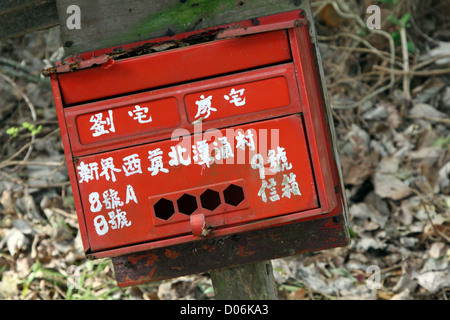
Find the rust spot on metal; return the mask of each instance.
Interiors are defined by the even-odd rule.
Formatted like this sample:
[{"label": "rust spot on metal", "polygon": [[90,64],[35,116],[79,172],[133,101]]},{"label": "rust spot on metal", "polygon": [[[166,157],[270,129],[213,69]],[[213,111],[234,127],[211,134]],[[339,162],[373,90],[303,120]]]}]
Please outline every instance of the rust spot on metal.
[{"label": "rust spot on metal", "polygon": [[244,246],[240,245],[237,248],[237,254],[241,257],[247,257],[252,255],[255,254],[255,251],[251,251],[247,250]]},{"label": "rust spot on metal", "polygon": [[154,267],[144,276],[138,276],[136,277],[135,273],[131,270],[124,271],[127,273],[124,277],[122,281],[118,279],[118,285],[121,286],[128,286],[142,283],[142,282],[152,278],[156,270],[156,267]]},{"label": "rust spot on metal", "polygon": [[340,219],[335,217],[331,218],[330,219],[330,220],[324,224],[324,227],[328,229],[336,229],[338,230],[342,228],[342,224]]},{"label": "rust spot on metal", "polygon": [[184,269],[180,266],[174,266],[176,267],[171,267],[172,270],[181,271]]},{"label": "rust spot on metal", "polygon": [[207,251],[209,253],[211,253],[215,251],[216,249],[216,247],[211,245],[203,245],[202,248],[203,249]]},{"label": "rust spot on metal", "polygon": [[298,19],[300,20],[296,20],[294,23],[294,26],[297,27],[301,27],[305,25],[306,25],[306,20],[304,19]]},{"label": "rust spot on metal", "polygon": [[69,65],[69,70],[72,71],[78,69],[80,65],[80,62],[76,62],[76,63]]},{"label": "rust spot on metal", "polygon": [[180,256],[180,252],[174,251],[172,251],[168,249],[166,249],[164,253],[167,258],[171,259],[175,259],[179,257]]},{"label": "rust spot on metal", "polygon": [[124,49],[121,47],[114,48],[111,52],[94,57],[87,58],[82,55],[78,54],[68,57],[54,66],[41,71],[42,75],[47,77],[54,73],[64,73],[100,65],[107,69],[113,65],[115,60],[168,50],[211,41],[215,39],[218,33],[225,28],[216,28],[178,40],[169,40],[155,43],[149,42],[128,49]]},{"label": "rust spot on metal", "polygon": [[129,255],[128,260],[131,264],[135,265],[140,261],[144,259],[147,259],[145,264],[143,265],[148,266],[150,266],[154,264],[158,259],[158,256],[152,253],[147,253],[149,254],[134,256],[130,256]]}]

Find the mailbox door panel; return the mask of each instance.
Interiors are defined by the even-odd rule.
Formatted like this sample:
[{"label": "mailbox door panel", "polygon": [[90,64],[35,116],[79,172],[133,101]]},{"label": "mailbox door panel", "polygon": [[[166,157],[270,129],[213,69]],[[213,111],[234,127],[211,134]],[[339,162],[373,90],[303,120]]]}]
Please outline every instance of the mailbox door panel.
[{"label": "mailbox door panel", "polygon": [[204,215],[207,226],[213,235],[215,230],[244,223],[304,211],[308,217],[308,211],[319,207],[317,192],[302,120],[298,114],[284,117],[158,142],[78,158],[75,164],[79,189],[91,250],[96,251],[192,233],[191,216]]}]

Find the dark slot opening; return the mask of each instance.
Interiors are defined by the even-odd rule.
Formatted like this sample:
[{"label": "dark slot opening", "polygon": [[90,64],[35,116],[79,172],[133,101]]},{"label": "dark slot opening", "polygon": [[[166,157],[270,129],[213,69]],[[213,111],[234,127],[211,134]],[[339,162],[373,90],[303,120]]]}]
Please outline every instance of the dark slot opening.
[{"label": "dark slot opening", "polygon": [[200,197],[202,207],[211,211],[215,210],[221,203],[219,192],[209,189],[207,189]]},{"label": "dark slot opening", "polygon": [[190,215],[196,211],[198,207],[196,198],[193,196],[188,194],[184,194],[177,200],[178,210],[179,212],[186,215]]},{"label": "dark slot opening", "polygon": [[174,206],[172,202],[172,201],[162,198],[154,205],[155,216],[164,220],[168,220],[175,212]]},{"label": "dark slot opening", "polygon": [[235,206],[238,206],[244,199],[244,193],[242,187],[235,185],[232,184],[223,191],[225,203]]}]

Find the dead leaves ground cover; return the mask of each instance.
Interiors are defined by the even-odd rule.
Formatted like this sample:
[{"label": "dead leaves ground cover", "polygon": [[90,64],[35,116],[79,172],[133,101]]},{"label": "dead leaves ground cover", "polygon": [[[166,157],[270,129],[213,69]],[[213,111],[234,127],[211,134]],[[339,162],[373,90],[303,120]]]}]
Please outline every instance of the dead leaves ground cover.
[{"label": "dead leaves ground cover", "polygon": [[[363,27],[360,22],[366,18],[365,9],[372,1],[313,1],[312,7],[316,20],[316,25],[348,200],[352,244],[347,247],[273,261],[275,279],[278,285],[280,299],[448,299],[450,292],[449,251],[450,237],[450,67],[450,6],[441,1],[405,1],[378,1],[382,8],[382,32],[374,32]],[[214,293],[208,274],[195,275],[139,286],[121,289],[116,286],[110,260],[88,261],[84,256],[49,81],[40,76],[40,71],[65,56],[59,40],[59,30],[55,28],[0,42],[0,299],[213,299]],[[409,14],[408,24],[404,26],[407,35],[406,42],[397,37],[400,27],[390,15],[401,18]],[[380,289],[371,289],[367,284],[370,279],[379,280]],[[379,271],[377,279],[373,270]]]}]

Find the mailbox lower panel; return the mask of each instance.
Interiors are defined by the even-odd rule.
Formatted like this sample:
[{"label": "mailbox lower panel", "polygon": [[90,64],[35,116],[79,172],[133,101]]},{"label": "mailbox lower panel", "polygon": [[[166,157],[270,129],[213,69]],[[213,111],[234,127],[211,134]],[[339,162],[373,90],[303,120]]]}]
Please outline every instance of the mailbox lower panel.
[{"label": "mailbox lower panel", "polygon": [[304,212],[306,217],[312,215],[308,212],[319,207],[317,191],[302,119],[299,114],[183,137],[178,140],[167,140],[78,158],[75,164],[79,190],[90,246],[93,252],[184,235],[192,234],[191,215],[204,215],[208,230],[213,233],[217,229],[293,213]]},{"label": "mailbox lower panel", "polygon": [[123,287],[183,276],[196,273],[200,273],[229,266],[234,266],[252,263],[323,250],[349,245],[350,239],[342,213],[331,217],[310,220],[293,224],[241,233],[237,236],[230,235],[188,243],[182,243],[162,248],[126,254],[112,258],[116,278],[118,286]]}]

